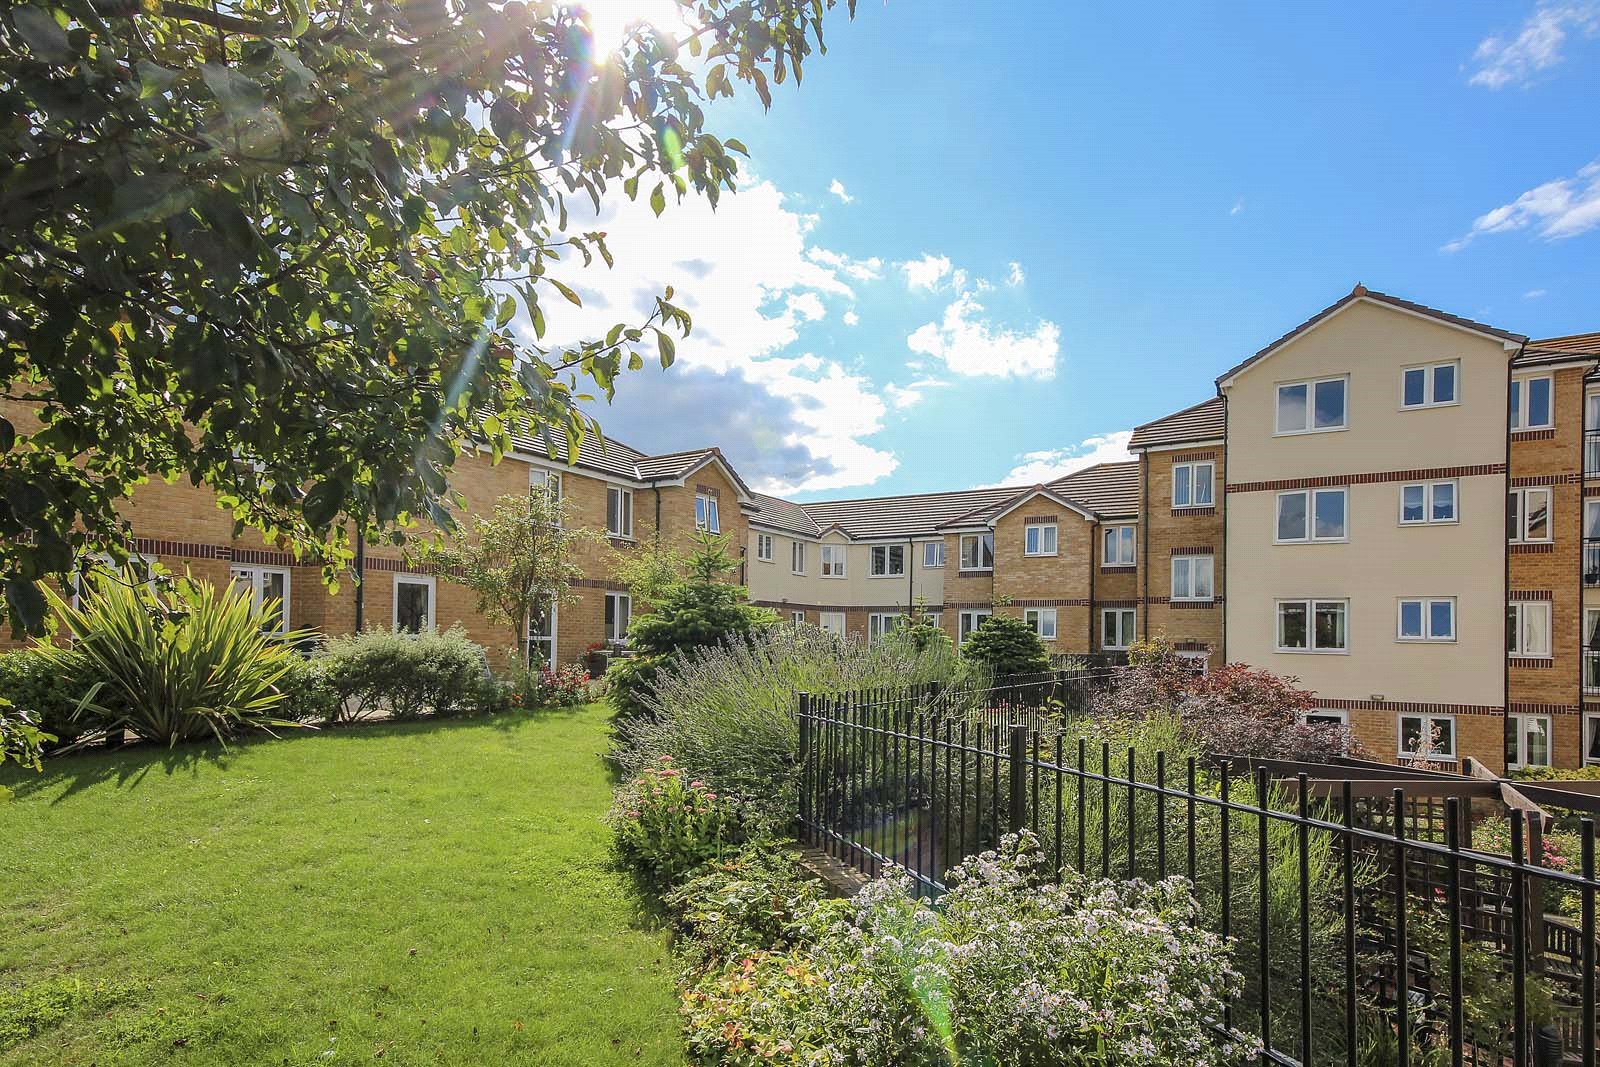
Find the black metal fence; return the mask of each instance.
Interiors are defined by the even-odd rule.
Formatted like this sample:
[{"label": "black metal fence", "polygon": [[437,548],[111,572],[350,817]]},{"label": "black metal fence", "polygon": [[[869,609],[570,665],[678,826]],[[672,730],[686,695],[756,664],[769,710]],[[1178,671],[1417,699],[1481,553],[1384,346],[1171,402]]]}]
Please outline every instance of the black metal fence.
[{"label": "black metal fence", "polygon": [[[1593,821],[1581,819],[1579,854],[1569,872],[1545,865],[1539,817],[1503,808],[1498,781],[1367,764],[1323,765],[1185,757],[1174,766],[1164,752],[1123,751],[1068,736],[1069,727],[1040,730],[1039,715],[1059,724],[1048,705],[1003,723],[987,721],[982,699],[953,711],[922,690],[800,699],[801,827],[804,838],[871,876],[892,865],[906,869],[924,895],[944,892],[943,873],[964,857],[995,846],[1004,833],[1027,830],[1037,836],[1053,869],[1128,879],[1184,875],[1193,885],[1209,925],[1234,939],[1235,962],[1248,981],[1224,1022],[1257,1032],[1267,1048],[1262,1062],[1294,1064],[1596,1065],[1596,881]],[[1473,828],[1503,818],[1509,855],[1473,850]]]}]

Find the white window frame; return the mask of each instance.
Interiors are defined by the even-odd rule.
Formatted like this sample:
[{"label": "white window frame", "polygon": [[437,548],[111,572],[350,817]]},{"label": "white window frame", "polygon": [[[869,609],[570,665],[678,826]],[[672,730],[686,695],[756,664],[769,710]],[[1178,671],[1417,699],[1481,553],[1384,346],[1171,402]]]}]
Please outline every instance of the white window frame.
[{"label": "white window frame", "polygon": [[550,493],[553,499],[558,500],[563,498],[564,483],[562,472],[541,467],[534,466],[529,468],[529,488],[541,488]]},{"label": "white window frame", "polygon": [[[869,578],[894,578],[905,577],[906,573],[907,554],[904,545],[872,545],[869,550]],[[894,554],[891,549],[900,549],[900,570],[888,569]],[[880,558],[884,569],[879,569]]]},{"label": "white window frame", "polygon": [[[992,531],[960,535],[958,569],[962,572],[985,572],[994,570],[994,548]],[[968,567],[966,546],[970,539],[977,545],[976,559],[978,565]],[[983,565],[983,550],[987,546],[988,566]]]},{"label": "white window frame", "polygon": [[[1137,611],[1132,608],[1102,608],[1101,613],[1101,648],[1107,651],[1120,651],[1128,649],[1137,638]],[[1107,620],[1115,620],[1115,625],[1111,628],[1115,633],[1115,640],[1108,639]]]},{"label": "white window frame", "polygon": [[1048,557],[1057,555],[1059,540],[1057,523],[1027,523],[1024,528],[1024,555],[1030,557]]},{"label": "white window frame", "polygon": [[1055,641],[1058,633],[1058,613],[1056,608],[1025,608],[1024,613],[1024,620],[1043,641]]},{"label": "white window frame", "polygon": [[1106,527],[1103,532],[1102,543],[1102,566],[1136,566],[1136,528],[1131,525],[1116,525]]},{"label": "white window frame", "polygon": [[819,561],[820,575],[825,578],[843,579],[847,577],[847,555],[846,546],[833,544],[820,544],[819,549]]},{"label": "white window frame", "polygon": [[[1510,658],[1527,659],[1553,659],[1553,614],[1551,601],[1509,601],[1507,607],[1508,616],[1515,617],[1514,632],[1516,636],[1515,647],[1508,647],[1507,653]],[[1526,619],[1530,612],[1543,615],[1546,646],[1543,651],[1530,651],[1523,648],[1526,631]]]},{"label": "white window frame", "polygon": [[1205,678],[1209,673],[1209,666],[1211,653],[1208,651],[1185,650],[1176,652],[1176,657],[1191,664],[1191,669],[1198,675]]},{"label": "white window frame", "polygon": [[[1506,716],[1508,725],[1514,722],[1513,743],[1507,753],[1507,767],[1512,770],[1523,769],[1531,767],[1548,767],[1553,766],[1555,736],[1553,730],[1553,717],[1546,714],[1510,713]],[[1545,752],[1546,758],[1544,763],[1530,763],[1527,759],[1528,726],[1531,721],[1542,721],[1546,740]]]},{"label": "white window frame", "polygon": [[[606,524],[608,537],[632,540],[634,536],[633,529],[633,493],[631,489],[615,485],[607,485],[606,490],[607,495]],[[614,495],[617,502],[617,514],[618,522],[615,529],[612,525],[612,502]]]},{"label": "white window frame", "polygon": [[[1350,379],[1348,374],[1277,383],[1274,394],[1274,436],[1286,436],[1336,432],[1349,429]],[[1343,386],[1343,408],[1338,425],[1316,426],[1316,387],[1333,382],[1341,382]],[[1303,386],[1306,390],[1306,426],[1285,428],[1282,424],[1281,396],[1284,390]]]},{"label": "white window frame", "polygon": [[[1405,643],[1454,643],[1457,639],[1457,597],[1402,597],[1397,600],[1396,640]],[[1447,636],[1433,634],[1433,607],[1438,604],[1448,604],[1450,612],[1450,630]],[[1407,636],[1402,629],[1405,607],[1409,604],[1419,605],[1421,633],[1414,636]]]},{"label": "white window frame", "polygon": [[[1553,510],[1554,504],[1553,486],[1535,486],[1508,489],[1508,510],[1515,521],[1516,536],[1508,536],[1508,544],[1541,544],[1553,542],[1554,520]],[[1545,498],[1545,524],[1547,536],[1538,538],[1528,536],[1528,527],[1531,511],[1528,505],[1529,496],[1541,495]]]},{"label": "white window frame", "polygon": [[[1407,411],[1441,407],[1456,406],[1460,404],[1461,380],[1459,359],[1440,362],[1407,366],[1401,369],[1399,408]],[[1441,401],[1437,399],[1437,371],[1448,366],[1453,372],[1453,397],[1449,400]],[[1421,373],[1423,380],[1423,400],[1417,403],[1408,403],[1406,399],[1406,378],[1413,373]]]},{"label": "white window frame", "polygon": [[1349,728],[1349,711],[1344,709],[1320,708],[1313,708],[1300,714],[1300,722],[1305,725],[1312,725],[1322,722],[1330,724],[1337,724],[1347,729]]},{"label": "white window frame", "polygon": [[994,615],[992,609],[962,609],[958,617],[957,640],[958,647],[964,645],[969,637],[982,625],[982,621]]},{"label": "white window frame", "polygon": [[[1508,398],[1508,417],[1509,429],[1513,432],[1540,430],[1554,428],[1555,392],[1553,374],[1514,376],[1511,381],[1511,394]],[[1528,421],[1530,388],[1529,383],[1543,381],[1548,389],[1548,421],[1535,424]]]},{"label": "white window frame", "polygon": [[[1172,484],[1171,507],[1175,510],[1215,507],[1215,463],[1212,459],[1174,464],[1172,468]],[[1180,471],[1184,477],[1182,484],[1186,485],[1187,500],[1179,502]],[[1198,489],[1202,482],[1200,474],[1204,470],[1205,499],[1200,501]]]},{"label": "white window frame", "polygon": [[793,574],[802,575],[806,574],[806,542],[798,540],[791,543],[791,570]]},{"label": "white window frame", "polygon": [[1582,766],[1600,765],[1600,756],[1590,757],[1591,747],[1600,750],[1600,713],[1586,712],[1582,717],[1580,740],[1581,745],[1580,754]]},{"label": "white window frame", "polygon": [[845,612],[823,611],[819,613],[819,628],[842,639],[847,633],[847,617]]},{"label": "white window frame", "polygon": [[713,533],[720,533],[720,519],[718,498],[708,494],[696,493],[695,498],[695,524],[697,529]]},{"label": "white window frame", "polygon": [[806,625],[806,612],[802,610],[793,610],[791,613],[791,623],[797,627]]},{"label": "white window frame", "polygon": [[[1344,543],[1349,541],[1350,510],[1348,487],[1334,487],[1283,491],[1276,494],[1274,517],[1274,544]],[[1343,499],[1343,531],[1339,536],[1317,536],[1315,506],[1319,496],[1337,495]],[[1300,497],[1304,499],[1305,536],[1286,538],[1281,536],[1281,511],[1285,498]]]},{"label": "white window frame", "polygon": [[[605,595],[605,612],[611,615],[611,621],[607,622],[603,613],[602,619],[606,642],[614,644],[626,644],[628,631],[631,627],[631,594],[609,591]],[[616,623],[619,618],[623,621],[619,633]]]},{"label": "white window frame", "polygon": [[391,630],[399,631],[398,611],[400,600],[400,585],[412,585],[425,586],[428,590],[428,612],[426,632],[437,632],[437,583],[434,576],[402,572],[397,572],[394,576],[392,585]]},{"label": "white window frame", "polygon": [[[1398,500],[1398,525],[1405,526],[1443,525],[1459,523],[1460,489],[1458,480],[1448,479],[1438,481],[1405,483],[1400,486]],[[1447,518],[1435,518],[1434,514],[1437,489],[1442,486],[1450,486],[1451,516]],[[1413,489],[1420,490],[1422,497],[1422,519],[1406,519],[1406,492]]]},{"label": "white window frame", "polygon": [[[1336,655],[1348,655],[1351,635],[1350,629],[1351,617],[1349,599],[1336,597],[1291,597],[1276,599],[1274,614],[1274,651],[1285,654]],[[1316,620],[1318,608],[1329,605],[1341,605],[1344,612],[1344,632],[1345,642],[1342,647],[1318,647],[1316,632]],[[1291,605],[1300,605],[1306,608],[1306,648],[1292,647],[1283,644],[1283,626],[1284,608]]]},{"label": "white window frame", "polygon": [[263,577],[269,573],[283,578],[283,594],[280,607],[279,624],[275,632],[283,635],[289,631],[290,608],[292,589],[292,569],[283,567],[237,564],[230,567],[230,585],[247,580],[252,593],[252,602],[259,609],[266,600]]},{"label": "white window frame", "polygon": [[[1176,555],[1171,558],[1171,600],[1175,602],[1189,602],[1202,603],[1214,601],[1216,592],[1215,575],[1215,555]],[[1205,565],[1204,570],[1209,574],[1210,593],[1204,596],[1196,595],[1194,591],[1200,584],[1197,580],[1201,560]],[[1188,564],[1186,569],[1189,577],[1188,593],[1180,592],[1179,583],[1180,561]]]},{"label": "white window frame", "polygon": [[[1425,713],[1399,713],[1397,717],[1397,756],[1401,761],[1424,760],[1438,760],[1453,761],[1457,760],[1458,734],[1456,716],[1449,714]],[[1419,720],[1419,738],[1432,732],[1427,728],[1432,724],[1449,723],[1449,749],[1436,751],[1429,749],[1414,751],[1407,750],[1405,746],[1405,724],[1408,719]]]},{"label": "white window frame", "polygon": [[868,615],[867,637],[869,644],[893,632],[903,626],[906,615],[901,612],[873,612]]},{"label": "white window frame", "polygon": [[945,567],[945,545],[943,540],[923,542],[924,569],[939,569]]},{"label": "white window frame", "polygon": [[774,562],[775,542],[773,535],[757,532],[756,559],[761,562]]}]

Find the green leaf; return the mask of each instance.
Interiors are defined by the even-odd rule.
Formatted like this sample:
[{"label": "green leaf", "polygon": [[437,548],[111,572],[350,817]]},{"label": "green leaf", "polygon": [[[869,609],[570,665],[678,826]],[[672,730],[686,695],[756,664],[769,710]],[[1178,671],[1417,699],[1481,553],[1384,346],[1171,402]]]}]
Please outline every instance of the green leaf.
[{"label": "green leaf", "polygon": [[345,487],[340,479],[328,479],[316,484],[306,496],[302,505],[302,511],[307,524],[315,528],[320,528],[329,524],[338,513],[344,501]]},{"label": "green leaf", "polygon": [[514,296],[506,295],[500,304],[497,316],[497,328],[506,326],[516,314],[517,306]]},{"label": "green leaf", "polygon": [[577,306],[582,307],[582,301],[572,289],[553,277],[546,276],[546,280],[560,292],[568,301]]},{"label": "green leaf", "polygon": [[725,148],[729,150],[738,152],[748,158],[749,152],[743,142],[735,138],[728,138],[723,143]]},{"label": "green leaf", "polygon": [[12,10],[12,20],[18,32],[38,58],[48,63],[64,63],[72,60],[72,53],[65,30],[56,21],[49,12],[35,6],[19,6]]},{"label": "green leaf", "polygon": [[47,606],[45,599],[37,583],[14,575],[6,583],[6,601],[12,621],[13,633],[36,633],[41,630]]},{"label": "green leaf", "polygon": [[659,217],[663,212],[666,206],[665,201],[664,188],[662,184],[658,183],[651,194],[650,199],[650,205],[655,215]]},{"label": "green leaf", "polygon": [[180,76],[178,72],[158,65],[142,58],[137,64],[140,85],[139,100],[145,100],[169,90]]},{"label": "green leaf", "polygon": [[259,117],[264,101],[264,96],[261,86],[249,77],[225,65],[208,63],[201,65],[201,75],[207,86],[222,106],[231,120],[240,121]]},{"label": "green leaf", "polygon": [[671,366],[675,359],[675,343],[668,333],[660,329],[656,329],[658,344],[658,351],[661,367],[665,369]]}]

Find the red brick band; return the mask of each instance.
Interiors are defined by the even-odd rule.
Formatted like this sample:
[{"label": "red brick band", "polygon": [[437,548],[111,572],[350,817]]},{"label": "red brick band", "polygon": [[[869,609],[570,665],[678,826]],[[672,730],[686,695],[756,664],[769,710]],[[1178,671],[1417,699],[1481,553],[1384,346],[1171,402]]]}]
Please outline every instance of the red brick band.
[{"label": "red brick band", "polygon": [[1514,442],[1550,440],[1555,438],[1555,429],[1551,429],[1519,431],[1511,432],[1510,439]]},{"label": "red brick band", "polygon": [[1137,569],[1136,565],[1102,565],[1099,571],[1103,574],[1129,574],[1136,573]]},{"label": "red brick band", "polygon": [[1520,543],[1508,545],[1508,553],[1512,555],[1537,554],[1545,554],[1554,552],[1554,542],[1534,542],[1532,543]]},{"label": "red brick band", "polygon": [[1513,488],[1552,486],[1567,484],[1577,484],[1582,482],[1583,478],[1581,474],[1573,473],[1522,476],[1512,477],[1509,481],[1509,486]]},{"label": "red brick band", "polygon": [[1171,517],[1203,517],[1216,515],[1216,510],[1214,506],[1205,507],[1176,507],[1171,509]]},{"label": "red brick band", "polygon": [[1580,708],[1576,705],[1538,703],[1512,702],[1507,710],[1512,713],[1521,714],[1574,715],[1579,714]]},{"label": "red brick band", "polygon": [[1178,546],[1171,549],[1171,556],[1202,555],[1215,555],[1215,550],[1213,546],[1206,545],[1202,546]]},{"label": "red brick band", "polygon": [[1509,600],[1515,602],[1548,602],[1553,601],[1553,593],[1549,590],[1511,590],[1508,595]]},{"label": "red brick band", "polygon": [[1545,658],[1533,657],[1529,658],[1519,657],[1512,657],[1508,661],[1510,667],[1518,669],[1537,670],[1545,670],[1552,669],[1554,665],[1553,658]]},{"label": "red brick band", "polygon": [[1329,698],[1318,695],[1315,701],[1318,707],[1341,710],[1359,710],[1382,711],[1405,714],[1447,714],[1477,716],[1502,716],[1505,710],[1498,706],[1490,706],[1406,701],[1376,701],[1369,699],[1351,699]]},{"label": "red brick band", "polygon": [[1217,455],[1216,450],[1181,454],[1173,456],[1172,463],[1180,463],[1210,460],[1214,460]]},{"label": "red brick band", "polygon": [[1433,480],[1507,473],[1505,463],[1465,466],[1429,468],[1396,471],[1344,474],[1314,477],[1233,483],[1226,486],[1225,493],[1236,493],[1285,490],[1303,488],[1335,487],[1350,485]]}]

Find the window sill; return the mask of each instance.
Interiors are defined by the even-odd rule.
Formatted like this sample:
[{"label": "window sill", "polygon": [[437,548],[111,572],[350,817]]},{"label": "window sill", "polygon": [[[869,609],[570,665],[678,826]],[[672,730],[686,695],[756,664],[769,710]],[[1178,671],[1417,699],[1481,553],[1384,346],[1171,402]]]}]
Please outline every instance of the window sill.
[{"label": "window sill", "polygon": [[1414,412],[1457,407],[1461,407],[1461,402],[1457,400],[1452,401],[1423,403],[1407,405],[1403,403],[1396,408],[1397,412]]},{"label": "window sill", "polygon": [[1278,430],[1271,436],[1278,437],[1288,437],[1305,436],[1348,431],[1348,425],[1330,427],[1320,427],[1288,431]]},{"label": "window sill", "polygon": [[964,575],[993,575],[993,567],[990,568],[959,568],[959,574]]},{"label": "window sill", "polygon": [[[844,574],[823,574],[818,577],[829,580],[845,580],[848,576]],[[793,572],[797,574],[801,574],[804,572]]]},{"label": "window sill", "polygon": [[903,572],[896,574],[869,574],[868,579],[897,579],[907,577]]},{"label": "window sill", "polygon": [[771,558],[763,558],[758,556],[756,559],[757,562],[771,564],[775,562],[775,559]]},{"label": "window sill", "polygon": [[1171,510],[1175,512],[1200,511],[1214,509],[1215,504],[1211,503],[1205,503],[1203,504],[1175,504],[1171,505]]},{"label": "window sill", "polygon": [[623,542],[631,544],[637,544],[637,538],[630,534],[613,533],[608,531],[606,535],[609,540],[615,542]]},{"label": "window sill", "polygon": [[1278,648],[1274,650],[1279,654],[1298,655],[1337,656],[1346,656],[1350,654],[1349,649],[1302,649]]},{"label": "window sill", "polygon": [[1033,552],[1035,553],[1024,552],[1024,558],[1053,558],[1059,555],[1058,553],[1052,552],[1047,553],[1043,552]]},{"label": "window sill", "polygon": [[1331,544],[1348,544],[1350,539],[1346,537],[1340,538],[1325,538],[1282,540],[1275,539],[1273,543],[1276,546],[1330,545]]}]

